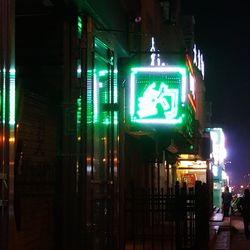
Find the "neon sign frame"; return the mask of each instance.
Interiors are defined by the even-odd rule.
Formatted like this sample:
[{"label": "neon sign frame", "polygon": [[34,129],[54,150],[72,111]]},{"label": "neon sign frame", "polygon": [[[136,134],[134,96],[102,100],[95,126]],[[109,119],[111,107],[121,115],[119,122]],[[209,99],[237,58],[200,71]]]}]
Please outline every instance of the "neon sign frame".
[{"label": "neon sign frame", "polygon": [[[131,122],[146,124],[178,124],[182,123],[185,114],[179,110],[186,103],[187,71],[185,67],[165,66],[166,67],[159,66],[161,67],[145,67],[131,68],[130,83],[130,116]],[[153,105],[160,104],[167,109],[161,114],[164,114],[163,117],[157,117],[156,110],[156,106],[152,107],[152,103],[146,103],[145,98],[151,94],[151,98],[155,99]],[[148,75],[149,79],[146,78],[141,85],[144,86],[145,92],[140,96],[136,96],[138,95],[137,90],[141,87],[137,85],[140,84],[139,75],[144,75],[142,74]],[[169,85],[167,80],[170,75],[174,76],[178,78],[173,88],[173,83]],[[166,80],[155,80],[150,79],[150,75],[162,78],[162,76],[166,78]],[[148,109],[148,113],[152,112],[150,113],[154,116],[143,114],[139,107],[144,107],[144,111]],[[165,111],[171,107],[173,107],[171,111]],[[156,99],[157,95],[161,99],[160,101]],[[177,81],[179,81],[177,85]],[[167,101],[167,97],[169,101]]]}]

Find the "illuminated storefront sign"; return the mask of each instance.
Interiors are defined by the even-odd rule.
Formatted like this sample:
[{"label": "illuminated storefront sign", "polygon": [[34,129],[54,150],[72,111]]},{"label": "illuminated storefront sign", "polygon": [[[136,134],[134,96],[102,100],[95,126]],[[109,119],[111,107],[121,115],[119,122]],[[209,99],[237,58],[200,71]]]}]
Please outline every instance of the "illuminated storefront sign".
[{"label": "illuminated storefront sign", "polygon": [[151,46],[150,50],[151,54],[151,61],[150,66],[166,66],[164,65],[166,64],[161,62],[159,50],[158,51],[156,55],[155,42],[154,37],[152,37],[151,40]]},{"label": "illuminated storefront sign", "polygon": [[182,123],[184,115],[182,110],[185,102],[186,102],[186,67],[140,67],[140,68],[131,68],[130,91],[130,114],[132,122],[141,123],[164,124],[175,124]]},{"label": "illuminated storefront sign", "polygon": [[197,49],[196,44],[194,44],[193,51],[193,63],[201,72],[203,78],[204,80],[205,68],[204,62],[203,58],[203,55],[199,49]]},{"label": "illuminated storefront sign", "polygon": [[195,186],[195,182],[198,181],[206,182],[207,178],[206,174],[207,172],[208,166],[206,161],[198,160],[196,159],[196,155],[190,154],[179,154],[179,157],[177,165],[176,163],[177,169],[177,178],[181,181],[186,183],[188,187],[193,187]]},{"label": "illuminated storefront sign", "polygon": [[222,128],[214,128],[210,130],[210,135],[212,142],[212,152],[213,164],[216,165],[223,165],[227,155],[225,145],[225,136],[223,131]]},{"label": "illuminated storefront sign", "polygon": [[197,179],[195,174],[193,173],[187,173],[183,175],[183,181],[184,181],[186,182],[188,187],[194,187],[195,185],[196,179]]}]

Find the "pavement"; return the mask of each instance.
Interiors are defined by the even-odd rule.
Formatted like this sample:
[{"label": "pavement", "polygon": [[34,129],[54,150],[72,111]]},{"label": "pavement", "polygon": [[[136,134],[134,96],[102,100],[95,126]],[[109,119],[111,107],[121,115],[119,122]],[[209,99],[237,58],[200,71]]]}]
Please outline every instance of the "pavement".
[{"label": "pavement", "polygon": [[231,237],[231,246],[230,250],[250,250],[250,240],[245,238],[244,231],[244,227],[242,219],[242,217],[238,216],[235,216],[231,217],[232,234]]},{"label": "pavement", "polygon": [[236,215],[228,217],[224,217],[222,213],[218,212],[220,213],[215,213],[210,219],[210,250],[250,250],[250,241],[245,238],[244,232],[244,228],[242,218],[240,215]]},{"label": "pavement", "polygon": [[230,250],[231,236],[231,217],[224,217],[222,213],[218,212],[213,214],[213,215],[210,219],[210,249],[213,250]]}]

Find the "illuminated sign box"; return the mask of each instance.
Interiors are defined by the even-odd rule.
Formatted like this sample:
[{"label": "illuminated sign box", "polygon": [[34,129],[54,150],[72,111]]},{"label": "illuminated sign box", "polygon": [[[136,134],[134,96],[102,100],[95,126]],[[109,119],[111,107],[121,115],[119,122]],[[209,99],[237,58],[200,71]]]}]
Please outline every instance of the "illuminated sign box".
[{"label": "illuminated sign box", "polygon": [[131,68],[130,85],[130,117],[132,122],[148,124],[178,124],[182,123],[184,115],[183,110],[184,103],[186,102],[186,67],[140,67],[140,68]]}]

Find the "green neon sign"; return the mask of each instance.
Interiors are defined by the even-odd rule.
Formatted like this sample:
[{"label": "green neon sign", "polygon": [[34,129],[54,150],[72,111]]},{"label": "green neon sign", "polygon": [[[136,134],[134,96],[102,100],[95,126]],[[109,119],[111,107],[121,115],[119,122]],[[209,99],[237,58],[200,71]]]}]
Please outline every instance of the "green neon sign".
[{"label": "green neon sign", "polygon": [[10,125],[14,125],[15,123],[15,82],[16,70],[13,68],[11,68],[9,72],[10,82],[10,88],[9,92],[10,96],[10,108],[9,121]]},{"label": "green neon sign", "polygon": [[10,69],[8,73],[4,67],[3,72],[3,92],[2,102],[3,106],[2,108],[3,112],[2,117],[2,122],[5,123],[6,113],[6,74],[9,74],[9,115],[9,125],[15,125],[15,82],[16,70],[13,68]]},{"label": "green neon sign", "polygon": [[183,67],[143,67],[139,68],[131,68],[130,91],[130,117],[132,122],[141,123],[164,124],[178,124],[182,123],[185,115],[183,111],[186,100],[186,69]]}]

